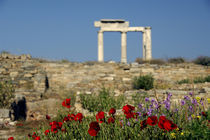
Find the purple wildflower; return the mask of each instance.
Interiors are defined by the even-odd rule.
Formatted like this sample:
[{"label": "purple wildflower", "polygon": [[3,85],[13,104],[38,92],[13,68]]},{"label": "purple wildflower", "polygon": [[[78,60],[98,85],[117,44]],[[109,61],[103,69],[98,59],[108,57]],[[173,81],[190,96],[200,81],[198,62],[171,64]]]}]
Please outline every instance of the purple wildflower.
[{"label": "purple wildflower", "polygon": [[181,100],[181,104],[182,106],[185,105],[186,101],[185,103],[185,100]]},{"label": "purple wildflower", "polygon": [[192,113],[193,111],[193,107],[191,106],[189,106],[189,109]]},{"label": "purple wildflower", "polygon": [[200,102],[202,106],[204,105],[203,100],[201,98]]},{"label": "purple wildflower", "polygon": [[159,104],[155,102],[155,109],[157,109],[161,106]]},{"label": "purple wildflower", "polygon": [[171,93],[168,93],[167,99],[169,102],[172,95]]},{"label": "purple wildflower", "polygon": [[145,99],[145,102],[148,102],[149,100],[149,98],[147,96]]},{"label": "purple wildflower", "polygon": [[154,103],[155,101],[155,99],[151,99],[151,103]]},{"label": "purple wildflower", "polygon": [[184,96],[185,101],[186,100],[190,100],[189,96]]},{"label": "purple wildflower", "polygon": [[165,108],[168,110],[170,110],[170,102],[166,102],[165,104]]},{"label": "purple wildflower", "polygon": [[131,125],[129,121],[128,120],[127,124],[129,127]]},{"label": "purple wildflower", "polygon": [[174,112],[178,112],[178,109],[174,109]]},{"label": "purple wildflower", "polygon": [[139,116],[140,118],[141,116],[141,112],[137,112],[137,113]]},{"label": "purple wildflower", "polygon": [[140,109],[142,109],[142,104],[139,104],[138,107]]},{"label": "purple wildflower", "polygon": [[197,101],[198,100],[194,99],[192,100],[192,104],[197,105]]},{"label": "purple wildflower", "polygon": [[191,92],[189,94],[191,97],[193,93]]}]

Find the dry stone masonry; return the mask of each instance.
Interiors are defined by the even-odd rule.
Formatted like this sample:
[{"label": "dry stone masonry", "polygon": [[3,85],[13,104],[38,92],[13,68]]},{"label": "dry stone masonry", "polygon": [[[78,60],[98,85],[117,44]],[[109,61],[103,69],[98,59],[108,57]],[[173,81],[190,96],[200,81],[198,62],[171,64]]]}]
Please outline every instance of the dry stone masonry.
[{"label": "dry stone masonry", "polygon": [[[132,86],[132,81],[135,76],[150,74],[154,76],[159,85],[163,84],[162,90],[157,90],[157,94],[161,95],[163,93],[169,92],[174,93],[174,100],[178,99],[182,96],[190,91],[195,91],[197,96],[204,97],[209,97],[210,93],[210,83],[198,84],[193,86],[188,84],[182,85],[176,85],[176,81],[188,78],[188,79],[192,79],[196,77],[210,75],[210,68],[190,63],[180,64],[168,64],[164,65],[146,64],[140,64],[136,63],[126,64],[112,62],[108,63],[87,62],[83,63],[79,63],[69,62],[65,63],[58,61],[49,61],[32,58],[28,55],[17,56],[9,54],[0,55],[0,80],[11,80],[15,86],[15,94],[17,98],[16,104],[18,104],[18,97],[25,98],[26,104],[26,110],[27,120],[42,119],[42,115],[55,113],[56,103],[60,104],[61,100],[59,96],[63,90],[69,91],[73,91],[73,93],[84,93],[88,94],[97,93],[103,87],[109,88],[115,92],[116,96],[123,94],[130,99],[134,94],[138,94],[139,91],[133,91]],[[154,96],[153,91],[148,91],[149,95]],[[49,94],[48,98],[44,98],[42,97]],[[10,113],[15,114],[15,111]],[[164,86],[168,86],[165,89]],[[75,105],[82,106],[77,104]]]},{"label": "dry stone masonry", "polygon": [[143,60],[150,60],[152,59],[151,42],[151,27],[129,27],[129,22],[121,19],[102,19],[99,21],[95,21],[94,26],[96,27],[100,27],[100,29],[98,32],[98,60],[99,62],[103,62],[104,60],[104,56],[103,37],[103,32],[121,32],[121,63],[127,63],[127,32],[142,32],[143,34]]}]

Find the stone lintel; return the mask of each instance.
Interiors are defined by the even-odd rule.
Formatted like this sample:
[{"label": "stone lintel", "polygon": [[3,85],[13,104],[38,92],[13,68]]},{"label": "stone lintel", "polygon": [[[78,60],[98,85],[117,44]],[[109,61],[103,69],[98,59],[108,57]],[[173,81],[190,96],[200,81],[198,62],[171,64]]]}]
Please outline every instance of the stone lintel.
[{"label": "stone lintel", "polygon": [[95,20],[94,25],[95,27],[108,28],[118,28],[129,27],[129,22],[128,21],[120,20],[112,20],[106,19],[108,20],[96,21]]},{"label": "stone lintel", "polygon": [[101,19],[100,22],[105,23],[125,23],[125,20],[123,19]]},{"label": "stone lintel", "polygon": [[105,27],[107,28],[104,27],[103,29],[102,27],[100,31],[104,32],[105,31],[113,32],[111,31],[116,32],[127,32],[131,31],[138,32],[144,32],[145,28],[146,27],[132,27],[118,28],[111,28]]}]

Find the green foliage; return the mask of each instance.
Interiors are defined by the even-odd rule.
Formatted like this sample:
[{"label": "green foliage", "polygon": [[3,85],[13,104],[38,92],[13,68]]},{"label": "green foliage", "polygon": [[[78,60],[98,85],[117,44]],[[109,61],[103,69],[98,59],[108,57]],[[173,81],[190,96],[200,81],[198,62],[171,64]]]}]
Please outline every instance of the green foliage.
[{"label": "green foliage", "polygon": [[100,62],[94,61],[87,61],[83,63],[86,65],[87,65],[91,66],[99,63]]},{"label": "green foliage", "polygon": [[166,63],[164,60],[160,59],[153,59],[149,61],[146,61],[141,58],[137,57],[139,58],[136,58],[135,62],[139,63],[137,64],[142,64],[146,63],[153,64],[162,65]]},{"label": "green foliage", "polygon": [[186,84],[190,83],[190,80],[188,79],[184,79],[176,82],[178,83],[176,84],[185,84],[188,83]]},{"label": "green foliage", "polygon": [[133,104],[134,106],[138,106],[138,104],[144,102],[146,96],[147,98],[148,94],[145,92],[142,93],[137,93],[132,96]]},{"label": "green foliage", "polygon": [[166,63],[164,60],[160,59],[153,59],[148,62],[151,64],[153,64],[162,65]]},{"label": "green foliage", "polygon": [[[196,83],[201,83],[210,82],[210,74],[209,76],[203,77],[198,77],[194,78],[193,83],[198,84]],[[177,81],[177,84],[183,84],[188,83],[186,84],[190,83],[190,80],[188,79],[182,79],[184,80]]]},{"label": "green foliage", "polygon": [[153,88],[154,80],[153,76],[151,75],[147,75],[143,76],[135,77],[132,84],[134,89],[142,89],[149,90]]},{"label": "green foliage", "polygon": [[13,95],[14,91],[14,86],[9,82],[0,82],[0,107],[3,108],[1,107],[5,108],[9,108],[12,101],[12,98],[14,98],[14,93]]},{"label": "green foliage", "polygon": [[10,54],[10,52],[4,50],[0,52],[0,54]]},{"label": "green foliage", "polygon": [[194,60],[195,65],[196,64],[198,64],[206,66],[210,66],[210,57],[206,56],[201,56],[199,57]]},{"label": "green foliage", "polygon": [[[88,129],[90,128],[89,124],[94,121],[96,121],[96,115],[84,117],[81,122],[72,120],[62,123],[62,127],[57,132],[53,133],[48,121],[46,126],[42,126],[36,130],[36,134],[42,138],[40,139],[48,139],[52,140],[63,139],[80,139],[84,140],[89,139],[97,140],[95,139],[104,140],[112,139],[121,140],[127,139],[136,140],[141,139],[150,140],[162,140],[187,139],[202,139],[206,140],[209,139],[209,128],[210,110],[205,111],[201,103],[197,103],[197,105],[192,103],[193,97],[190,96],[189,99],[184,99],[186,103],[183,105],[179,104],[173,108],[166,110],[164,103],[159,102],[160,107],[156,108],[156,100],[153,99],[149,101],[140,101],[142,106],[135,106],[135,112],[140,113],[136,117],[127,119],[126,120],[125,115],[113,115],[115,122],[110,124],[108,122],[109,115],[105,113],[104,119],[102,123],[99,123],[100,130],[98,132],[96,136],[89,136]],[[161,129],[159,125],[158,126],[159,119],[162,114],[169,120],[176,124],[177,128],[173,130],[168,131]],[[152,107],[151,116],[157,116],[157,122],[152,126],[148,124],[142,128],[141,126],[141,122],[147,120],[149,116],[145,115]],[[49,120],[52,121],[62,122],[63,118],[69,114],[73,113],[76,114],[75,112],[69,112],[69,110],[62,114],[55,120]],[[44,134],[45,130],[49,130],[49,133],[46,135]],[[168,123],[161,127],[169,126],[172,127]],[[108,92],[104,88],[101,92]],[[190,112],[189,107],[193,107]],[[169,97],[166,101],[170,102]],[[202,115],[203,113],[208,115]],[[34,133],[32,131],[31,135]]]},{"label": "green foliage", "polygon": [[71,62],[67,59],[63,59],[62,58],[61,63],[68,63]]},{"label": "green foliage", "polygon": [[100,110],[109,111],[109,109],[113,107],[116,108],[120,108],[124,105],[125,99],[126,98],[122,95],[117,97],[114,96],[114,93],[110,92],[110,90],[105,88],[102,88],[98,96],[97,96],[93,94],[88,94],[90,95],[85,94],[81,94],[80,97],[82,102],[83,108],[87,109],[91,112],[100,111]]},{"label": "green foliage", "polygon": [[210,82],[210,75],[209,75],[205,77],[205,82]]},{"label": "green foliage", "polygon": [[182,57],[175,57],[177,58],[172,58],[168,59],[169,64],[170,63],[174,63],[176,64],[180,63],[184,63],[186,60]]},{"label": "green foliage", "polygon": [[205,78],[201,77],[197,77],[192,81],[195,83],[205,83]]}]

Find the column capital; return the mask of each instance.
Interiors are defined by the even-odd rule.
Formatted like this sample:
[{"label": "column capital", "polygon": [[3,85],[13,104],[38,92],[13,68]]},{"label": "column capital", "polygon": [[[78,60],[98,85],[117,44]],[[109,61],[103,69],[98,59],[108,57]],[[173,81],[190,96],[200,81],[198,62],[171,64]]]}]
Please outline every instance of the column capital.
[{"label": "column capital", "polygon": [[103,33],[105,31],[100,30],[96,32],[100,33]]},{"label": "column capital", "polygon": [[146,29],[152,29],[152,27],[148,26],[146,27],[144,28]]},{"label": "column capital", "polygon": [[127,33],[127,31],[119,31],[122,33]]}]

